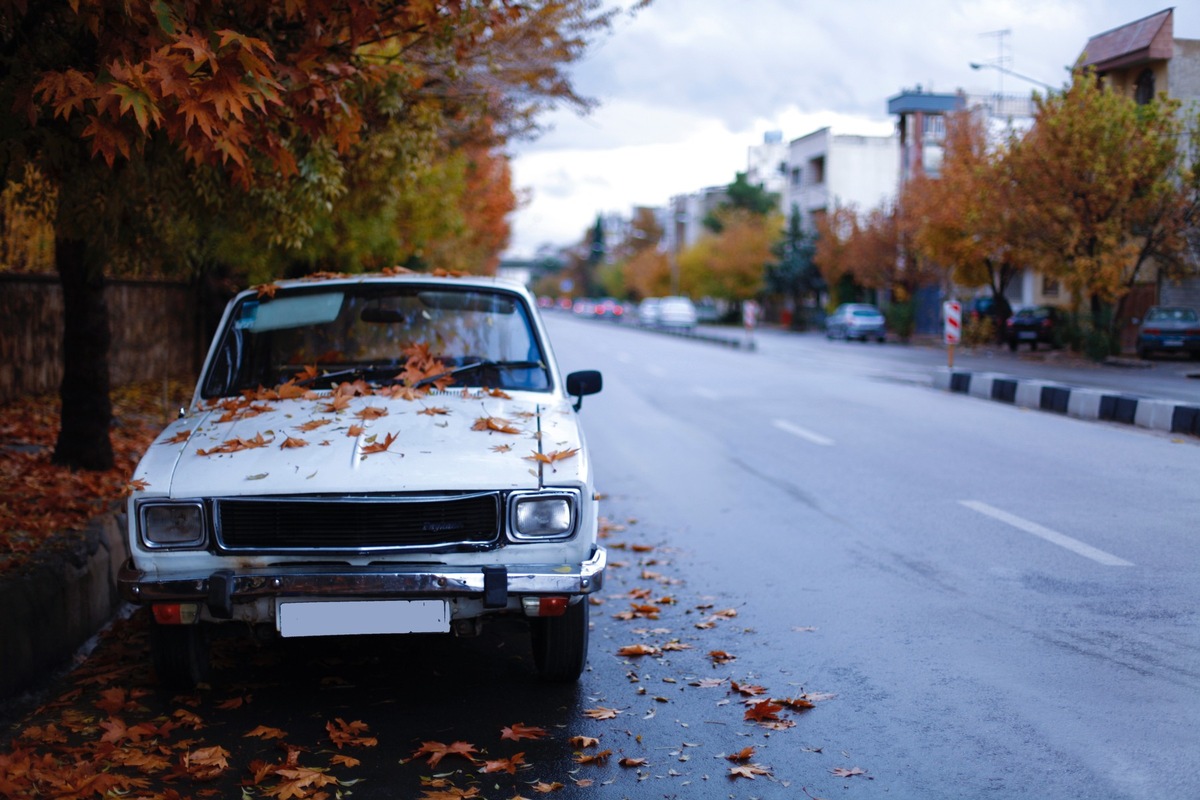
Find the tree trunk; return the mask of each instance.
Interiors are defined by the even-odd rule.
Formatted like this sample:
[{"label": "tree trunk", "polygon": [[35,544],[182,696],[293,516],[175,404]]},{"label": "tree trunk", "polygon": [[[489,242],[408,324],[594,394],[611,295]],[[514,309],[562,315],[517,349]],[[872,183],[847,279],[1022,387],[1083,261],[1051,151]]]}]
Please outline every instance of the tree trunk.
[{"label": "tree trunk", "polygon": [[63,348],[63,375],[61,387],[61,427],[52,459],[53,463],[78,469],[105,470],[112,468],[114,459],[110,438],[111,409],[108,355],[111,339],[102,268],[90,265],[87,245],[82,241],[58,239],[56,243],[55,260],[61,283],[64,311]]}]

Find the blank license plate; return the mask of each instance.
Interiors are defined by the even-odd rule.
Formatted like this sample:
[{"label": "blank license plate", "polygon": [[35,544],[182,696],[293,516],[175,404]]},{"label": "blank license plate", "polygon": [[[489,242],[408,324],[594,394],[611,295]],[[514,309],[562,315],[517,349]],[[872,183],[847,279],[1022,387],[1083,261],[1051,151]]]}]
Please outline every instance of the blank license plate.
[{"label": "blank license plate", "polygon": [[445,600],[364,600],[360,601],[280,601],[277,606],[277,627],[282,637],[292,637],[376,634],[396,634],[430,632],[444,633],[449,631],[449,606]]}]

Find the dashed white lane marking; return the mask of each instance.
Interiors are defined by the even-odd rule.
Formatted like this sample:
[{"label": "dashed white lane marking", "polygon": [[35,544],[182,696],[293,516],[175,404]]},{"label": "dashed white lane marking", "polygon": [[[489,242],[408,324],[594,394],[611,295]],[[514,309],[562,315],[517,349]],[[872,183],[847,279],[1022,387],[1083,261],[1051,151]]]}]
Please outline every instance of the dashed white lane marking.
[{"label": "dashed white lane marking", "polygon": [[1085,557],[1107,566],[1133,566],[1133,563],[1068,536],[979,501],[971,500],[963,500],[959,503],[968,508],[1038,537]]},{"label": "dashed white lane marking", "polygon": [[826,446],[831,446],[835,444],[834,440],[804,428],[782,419],[777,419],[773,421],[774,427],[817,445]]}]

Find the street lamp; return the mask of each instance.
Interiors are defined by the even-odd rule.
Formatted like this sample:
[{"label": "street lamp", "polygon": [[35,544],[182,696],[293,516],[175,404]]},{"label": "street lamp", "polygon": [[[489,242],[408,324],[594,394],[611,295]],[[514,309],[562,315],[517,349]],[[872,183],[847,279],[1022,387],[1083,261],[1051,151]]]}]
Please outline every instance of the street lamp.
[{"label": "street lamp", "polygon": [[1044,82],[1021,74],[1013,71],[995,63],[980,63],[972,62],[968,65],[974,70],[979,70],[985,68],[995,69],[1002,73],[1010,75],[1034,84],[1043,88],[1052,93],[1056,88]]}]

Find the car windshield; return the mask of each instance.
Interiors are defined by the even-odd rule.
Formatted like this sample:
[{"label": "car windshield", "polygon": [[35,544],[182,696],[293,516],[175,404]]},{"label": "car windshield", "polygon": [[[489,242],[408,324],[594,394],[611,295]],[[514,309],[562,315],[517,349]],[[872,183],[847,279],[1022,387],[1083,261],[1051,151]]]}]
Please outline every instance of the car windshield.
[{"label": "car windshield", "polygon": [[244,297],[236,304],[201,387],[203,398],[220,397],[294,381],[310,389],[327,389],[341,381],[365,380],[373,384],[414,383],[414,373],[401,377],[411,360],[420,359],[425,378],[441,377],[440,385],[485,386],[490,388],[547,391],[551,387],[544,355],[520,295],[502,291],[412,284],[360,283],[278,291],[275,297]]},{"label": "car windshield", "polygon": [[1195,322],[1198,318],[1197,313],[1194,309],[1188,308],[1156,308],[1151,310],[1147,316],[1147,321],[1154,322],[1164,322],[1168,321],[1187,322]]},{"label": "car windshield", "polygon": [[870,317],[872,318],[881,316],[880,312],[874,309],[854,309],[852,313],[856,317]]}]

